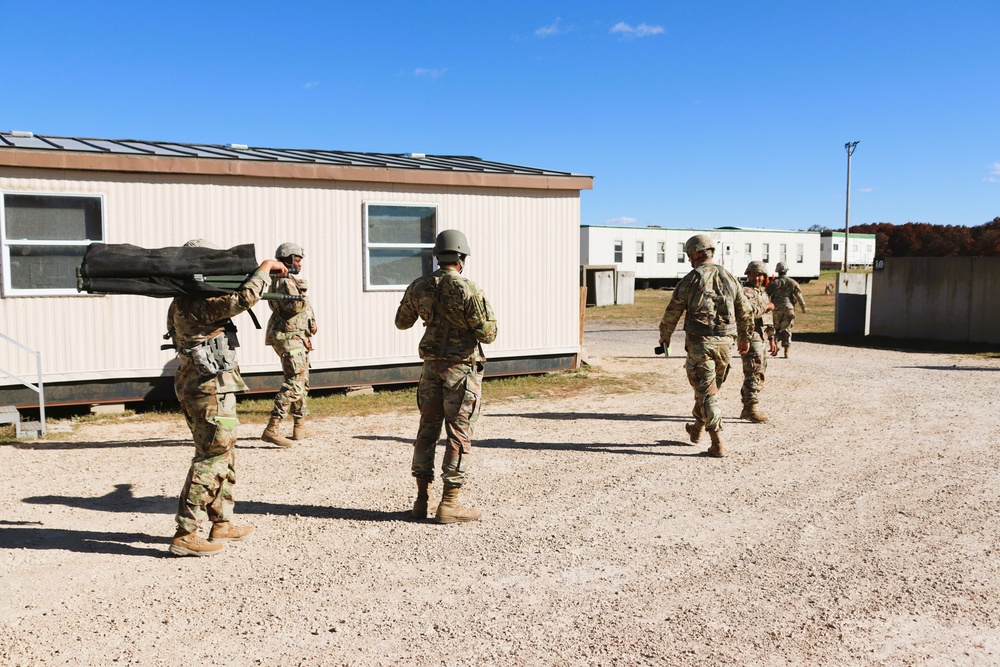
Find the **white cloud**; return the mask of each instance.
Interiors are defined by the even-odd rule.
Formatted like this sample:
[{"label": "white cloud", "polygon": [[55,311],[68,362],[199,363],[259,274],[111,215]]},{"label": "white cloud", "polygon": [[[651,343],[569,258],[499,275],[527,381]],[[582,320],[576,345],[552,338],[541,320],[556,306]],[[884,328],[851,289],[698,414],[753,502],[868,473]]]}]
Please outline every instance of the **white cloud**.
[{"label": "white cloud", "polygon": [[861,187],[863,188],[858,188],[858,192],[861,193],[869,193],[874,191],[876,189],[873,187]]},{"label": "white cloud", "polygon": [[611,28],[611,34],[620,34],[627,38],[640,38],[664,33],[664,27],[657,25],[650,25],[645,23],[641,23],[634,27],[624,22],[620,22]]},{"label": "white cloud", "polygon": [[414,76],[420,77],[435,78],[433,79],[439,78],[447,72],[447,68],[439,68],[435,69],[427,68],[417,68],[413,72]]},{"label": "white cloud", "polygon": [[543,38],[555,35],[561,32],[559,25],[562,17],[557,17],[550,25],[537,28],[534,32],[535,37]]},{"label": "white cloud", "polygon": [[1000,182],[1000,162],[995,162],[990,168],[990,175],[982,179],[986,182],[992,183],[996,183]]},{"label": "white cloud", "polygon": [[303,88],[308,90],[319,86],[319,82],[315,81],[311,81],[313,82],[308,82],[303,85]]},{"label": "white cloud", "polygon": [[643,223],[637,219],[625,216],[620,217],[607,220],[602,224],[616,226],[629,226],[642,225]]}]

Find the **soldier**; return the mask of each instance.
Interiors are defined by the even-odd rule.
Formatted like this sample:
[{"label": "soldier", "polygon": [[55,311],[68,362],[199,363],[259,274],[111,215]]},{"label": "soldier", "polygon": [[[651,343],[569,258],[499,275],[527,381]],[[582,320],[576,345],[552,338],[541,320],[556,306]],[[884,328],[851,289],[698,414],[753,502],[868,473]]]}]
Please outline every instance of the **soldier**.
[{"label": "soldier", "polygon": [[[175,345],[180,364],[174,379],[175,392],[194,440],[195,454],[180,498],[176,520],[178,528],[168,549],[172,554],[186,556],[209,556],[220,552],[226,542],[247,539],[255,529],[251,526],[232,525],[233,498],[232,489],[235,483],[236,405],[235,392],[246,390],[236,362],[236,329],[230,318],[251,308],[260,299],[272,271],[284,273],[288,270],[281,262],[266,259],[245,283],[231,294],[204,298],[191,296],[175,297],[168,311],[168,331]],[[209,542],[198,535],[199,527],[206,518],[212,523]],[[185,247],[218,248],[203,239],[186,242]]]},{"label": "soldier", "polygon": [[492,309],[485,296],[473,282],[461,276],[466,257],[471,254],[466,236],[458,230],[445,230],[438,234],[433,251],[440,268],[432,274],[418,278],[409,285],[397,310],[394,324],[401,330],[409,329],[420,317],[426,328],[419,345],[419,352],[423,365],[417,396],[420,418],[411,467],[419,491],[411,513],[416,518],[427,518],[430,487],[433,481],[435,448],[444,422],[448,439],[442,463],[443,494],[434,518],[439,523],[479,520],[481,513],[477,508],[465,508],[459,501],[460,490],[466,480],[474,426],[481,409],[480,399],[485,358],[481,344],[493,342],[497,334],[497,323]]},{"label": "soldier", "polygon": [[[268,302],[272,312],[266,331],[265,344],[270,345],[280,358],[283,372],[283,383],[275,398],[269,421],[261,436],[261,440],[283,447],[292,447],[293,441],[304,440],[308,435],[305,425],[306,407],[309,385],[309,353],[312,349],[311,338],[316,332],[316,324],[311,305],[306,297],[299,301],[284,301],[272,300]],[[303,248],[293,243],[283,243],[276,249],[275,257],[287,267],[290,273],[298,273],[304,254]],[[305,296],[302,285],[306,282],[294,275],[287,275],[273,279],[270,291],[281,294]],[[280,423],[289,412],[293,417],[292,439],[281,436]]]},{"label": "soldier", "polygon": [[708,429],[712,444],[706,454],[715,457],[724,456],[721,434],[723,428],[721,411],[716,396],[730,370],[730,352],[734,337],[738,335],[738,352],[743,355],[748,349],[753,325],[750,307],[737,279],[728,271],[714,263],[714,243],[710,237],[700,234],[689,238],[685,244],[685,251],[693,268],[678,284],[660,322],[660,344],[666,347],[682,313],[686,312],[684,325],[687,375],[695,394],[694,423],[684,425],[692,443],[699,442],[703,429]]},{"label": "soldier", "polygon": [[[773,316],[777,339],[782,345],[784,358],[788,358],[792,339],[792,330],[795,318],[795,304],[798,304],[802,312],[806,313],[806,308],[800,287],[795,280],[786,276],[787,268],[784,264],[779,262],[775,267],[779,277],[768,284],[766,290],[774,306]],[[777,355],[776,345],[772,350],[772,357]]]},{"label": "soldier", "polygon": [[746,268],[747,283],[742,289],[750,305],[754,324],[749,350],[743,357],[744,382],[741,391],[743,406],[740,418],[759,423],[766,423],[769,419],[758,410],[759,393],[764,386],[768,348],[773,354],[777,352],[777,343],[774,337],[774,328],[769,322],[765,322],[765,315],[775,308],[769,300],[763,285],[767,275],[767,266],[761,261],[751,261]]}]

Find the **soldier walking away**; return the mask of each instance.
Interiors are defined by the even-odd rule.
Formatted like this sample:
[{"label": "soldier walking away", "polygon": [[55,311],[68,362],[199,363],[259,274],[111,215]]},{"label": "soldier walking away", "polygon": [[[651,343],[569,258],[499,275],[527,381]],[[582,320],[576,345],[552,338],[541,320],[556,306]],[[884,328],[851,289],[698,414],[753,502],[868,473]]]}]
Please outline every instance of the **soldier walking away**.
[{"label": "soldier walking away", "polygon": [[418,347],[423,366],[417,396],[420,419],[411,468],[417,483],[417,497],[412,510],[414,518],[427,519],[430,488],[434,477],[434,458],[443,423],[447,433],[447,442],[441,468],[443,491],[435,516],[438,524],[478,520],[481,515],[480,509],[463,507],[459,501],[460,488],[466,483],[474,426],[480,413],[482,382],[485,358],[481,345],[495,341],[498,323],[485,294],[471,281],[461,275],[466,258],[471,254],[466,236],[458,230],[445,230],[438,234],[433,251],[439,266],[433,274],[418,278],[409,285],[397,310],[394,323],[399,330],[410,329],[419,317],[426,328]]},{"label": "soldier walking away", "polygon": [[743,407],[740,418],[757,423],[766,423],[769,419],[758,410],[759,395],[764,385],[768,351],[775,355],[777,351],[777,345],[769,313],[775,308],[770,301],[763,286],[767,273],[767,266],[762,261],[751,261],[746,270],[747,281],[742,289],[750,306],[753,319],[753,331],[748,352],[742,355],[744,380],[741,392]]},{"label": "soldier walking away", "polygon": [[[233,487],[236,483],[235,452],[237,419],[235,392],[247,390],[236,362],[236,329],[230,318],[251,308],[262,296],[272,271],[284,273],[288,270],[281,262],[266,259],[245,283],[233,293],[211,297],[179,296],[174,299],[168,311],[168,332],[174,343],[180,363],[174,379],[175,392],[194,440],[195,452],[180,499],[176,518],[177,530],[168,549],[172,554],[184,556],[210,556],[222,550],[226,542],[245,540],[253,533],[253,526],[233,526]],[[186,242],[185,247],[218,248],[207,241],[199,239]],[[197,532],[206,518],[212,525],[208,541]]]},{"label": "soldier walking away", "polygon": [[748,351],[753,325],[751,309],[737,279],[724,268],[713,263],[715,244],[709,236],[699,234],[688,239],[684,249],[693,268],[677,285],[661,319],[659,343],[666,348],[682,314],[686,313],[684,322],[687,378],[696,395],[693,413],[695,423],[684,425],[692,443],[699,443],[703,430],[707,429],[712,443],[706,454],[715,457],[725,456],[721,435],[723,429],[722,412],[716,397],[730,370],[730,353],[734,338],[738,336],[738,350],[741,355]]},{"label": "soldier walking away", "polygon": [[[289,275],[277,277],[272,281],[270,291],[279,294],[301,296],[302,300],[272,300],[268,302],[272,312],[266,330],[265,343],[273,348],[281,361],[283,376],[283,382],[274,400],[274,405],[267,425],[261,436],[261,440],[283,447],[291,447],[294,441],[304,440],[309,434],[305,425],[309,384],[309,353],[312,349],[311,337],[317,332],[315,317],[306,293],[305,280],[295,276],[301,268],[304,252],[299,245],[292,243],[283,243],[276,249],[275,258],[287,267]],[[280,435],[280,424],[288,414],[293,416],[293,425],[292,439]]]},{"label": "soldier walking away", "polygon": [[[779,262],[775,267],[779,277],[770,282],[766,288],[767,293],[774,305],[773,317],[777,340],[782,344],[784,358],[788,358],[792,339],[792,330],[795,319],[795,308],[796,302],[803,313],[807,313],[806,307],[800,287],[794,279],[786,276],[787,268],[784,263]],[[772,352],[772,357],[777,355],[776,347]]]}]

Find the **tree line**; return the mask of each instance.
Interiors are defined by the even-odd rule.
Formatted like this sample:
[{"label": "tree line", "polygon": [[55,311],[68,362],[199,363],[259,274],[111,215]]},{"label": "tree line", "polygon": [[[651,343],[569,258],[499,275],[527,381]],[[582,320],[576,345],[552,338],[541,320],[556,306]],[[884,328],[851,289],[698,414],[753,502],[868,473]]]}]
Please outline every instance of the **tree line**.
[{"label": "tree line", "polygon": [[850,233],[874,234],[876,238],[875,257],[932,257],[955,256],[1000,256],[1000,216],[979,226],[938,225],[912,222],[900,225],[889,223],[876,223],[850,226]]}]

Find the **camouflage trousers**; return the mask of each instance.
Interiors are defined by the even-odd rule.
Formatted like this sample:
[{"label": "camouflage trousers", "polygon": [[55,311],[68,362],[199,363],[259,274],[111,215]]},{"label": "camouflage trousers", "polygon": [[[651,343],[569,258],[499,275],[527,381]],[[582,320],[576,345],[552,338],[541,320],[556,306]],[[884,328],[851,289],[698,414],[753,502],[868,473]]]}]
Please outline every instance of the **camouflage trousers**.
[{"label": "camouflage trousers", "polygon": [[759,394],[764,385],[767,362],[767,344],[756,334],[751,341],[749,351],[742,358],[744,378],[741,394],[743,404],[747,406],[756,404],[759,399]]},{"label": "camouflage trousers", "polygon": [[779,343],[784,347],[790,347],[792,338],[792,330],[795,319],[795,312],[794,308],[776,308],[773,312],[773,321],[776,332],[776,337]]},{"label": "camouflage trousers", "polygon": [[284,378],[282,384],[274,400],[274,405],[270,416],[284,419],[289,413],[295,418],[301,418],[307,415],[306,403],[309,387],[309,364],[308,351],[303,345],[295,346],[273,345],[273,349],[280,356]]},{"label": "camouflage trousers", "polygon": [[232,521],[233,505],[233,486],[236,482],[235,462],[236,429],[238,422],[236,411],[236,399],[233,393],[187,396],[177,392],[185,418],[193,436],[195,451],[184,487],[181,493],[176,518],[178,529],[188,533],[197,531],[206,518],[213,523]]},{"label": "camouflage trousers", "polygon": [[723,431],[721,410],[716,397],[730,370],[730,351],[734,339],[730,336],[699,337],[695,339],[689,336],[686,341],[687,357],[685,367],[690,385],[694,390],[695,405],[692,413],[697,424],[702,425],[710,431]]},{"label": "camouflage trousers", "polygon": [[434,465],[435,449],[441,434],[442,424],[446,428],[447,442],[441,468],[443,484],[447,487],[461,487],[466,478],[475,424],[480,414],[483,371],[480,363],[459,363],[443,360],[426,360],[423,365],[422,373],[417,392],[417,401],[420,414],[420,422],[415,442],[411,469],[414,477],[429,481],[434,480]]}]

